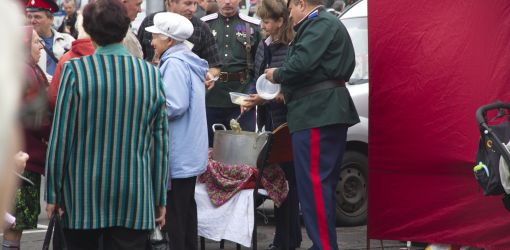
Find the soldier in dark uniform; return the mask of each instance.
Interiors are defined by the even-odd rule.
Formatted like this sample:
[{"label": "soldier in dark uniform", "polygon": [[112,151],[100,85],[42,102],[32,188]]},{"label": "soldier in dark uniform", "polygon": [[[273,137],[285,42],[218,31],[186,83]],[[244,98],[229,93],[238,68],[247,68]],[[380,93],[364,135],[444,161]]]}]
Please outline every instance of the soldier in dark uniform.
[{"label": "soldier in dark uniform", "polygon": [[[229,127],[229,122],[232,118],[236,118],[240,113],[240,106],[232,103],[228,92],[236,92],[247,93],[248,89],[253,73],[253,65],[256,47],[261,38],[259,27],[260,20],[243,14],[239,12],[239,4],[240,0],[218,0],[219,12],[205,16],[201,19],[208,24],[218,45],[221,57],[223,62],[218,80],[213,88],[206,94],[207,120],[209,132],[209,143],[212,147],[213,141],[213,134],[211,128],[212,124],[219,123]],[[255,114],[253,109],[242,116],[239,121],[242,129],[246,131],[254,131],[255,127]]]},{"label": "soldier in dark uniform", "polygon": [[287,56],[280,68],[266,69],[266,77],[272,81],[281,83],[288,110],[288,123],[291,134],[295,168],[300,205],[308,235],[313,243],[312,249],[338,249],[335,225],[335,190],[339,180],[341,163],[346,143],[347,128],[359,122],[359,118],[351,97],[345,85],[354,70],[355,60],[353,45],[345,27],[336,17],[326,11],[322,5],[324,0],[290,0],[289,6],[296,33],[294,41],[290,45]]}]

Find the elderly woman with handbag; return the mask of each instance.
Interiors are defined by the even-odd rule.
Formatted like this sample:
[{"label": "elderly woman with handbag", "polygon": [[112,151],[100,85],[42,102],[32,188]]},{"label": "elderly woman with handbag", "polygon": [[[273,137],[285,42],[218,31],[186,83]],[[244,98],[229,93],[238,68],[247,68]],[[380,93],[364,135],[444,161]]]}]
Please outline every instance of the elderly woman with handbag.
[{"label": "elderly woman with handbag", "polygon": [[52,130],[47,153],[47,210],[49,217],[58,209],[63,215],[62,221],[65,238],[69,249],[98,249],[101,244],[104,249],[145,249],[149,232],[158,224],[165,225],[165,213],[168,164],[168,140],[164,90],[158,70],[147,62],[132,56],[121,43],[130,25],[130,20],[123,4],[116,0],[99,0],[86,6],[83,11],[83,27],[98,47],[93,55],[72,59],[63,65]]}]

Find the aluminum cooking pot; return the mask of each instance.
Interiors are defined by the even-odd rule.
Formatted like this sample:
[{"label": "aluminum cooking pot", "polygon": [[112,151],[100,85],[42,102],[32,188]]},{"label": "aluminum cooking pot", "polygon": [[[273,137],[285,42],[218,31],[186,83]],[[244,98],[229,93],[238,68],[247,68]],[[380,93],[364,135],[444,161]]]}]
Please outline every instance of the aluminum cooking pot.
[{"label": "aluminum cooking pot", "polygon": [[269,132],[258,133],[245,131],[237,132],[231,130],[227,130],[223,124],[213,124],[212,128],[214,132],[213,155],[213,159],[217,161],[231,165],[237,165],[244,164],[252,166],[256,166],[257,159],[268,138]]}]

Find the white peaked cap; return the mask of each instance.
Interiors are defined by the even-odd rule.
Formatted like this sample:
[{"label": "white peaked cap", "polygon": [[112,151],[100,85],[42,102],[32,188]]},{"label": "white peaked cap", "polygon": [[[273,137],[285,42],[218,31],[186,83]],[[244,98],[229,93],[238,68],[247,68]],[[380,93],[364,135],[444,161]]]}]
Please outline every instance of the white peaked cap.
[{"label": "white peaked cap", "polygon": [[189,38],[192,34],[194,30],[192,23],[185,17],[181,15],[175,13],[167,12],[159,13],[154,16],[154,25],[144,28],[147,32],[164,35],[173,39],[181,42]]}]

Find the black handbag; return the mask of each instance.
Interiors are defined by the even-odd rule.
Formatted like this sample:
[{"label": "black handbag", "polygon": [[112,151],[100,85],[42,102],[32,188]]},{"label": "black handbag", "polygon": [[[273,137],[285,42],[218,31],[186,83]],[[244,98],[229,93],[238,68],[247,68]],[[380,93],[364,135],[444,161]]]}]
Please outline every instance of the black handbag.
[{"label": "black handbag", "polygon": [[478,182],[484,191],[484,195],[500,195],[505,193],[500,179],[499,166],[500,159],[503,150],[507,150],[500,146],[497,142],[496,138],[503,142],[508,142],[510,139],[510,122],[504,122],[496,125],[490,126],[490,132],[481,135],[478,150],[476,156],[476,161],[480,167],[474,170],[475,177]]},{"label": "black handbag", "polygon": [[149,236],[148,245],[150,245],[146,248],[149,250],[169,250],[169,240],[168,235],[166,232],[162,232],[157,225],[151,232]]},{"label": "black handbag", "polygon": [[[473,168],[476,179],[483,190],[485,195],[499,195],[506,194],[500,178],[500,160],[502,160],[508,165],[510,165],[510,154],[506,146],[510,139],[510,103],[495,102],[490,104],[479,107],[476,112],[476,119],[478,123],[481,135],[478,150],[476,156],[476,166]],[[503,199],[506,208],[510,210],[510,196],[506,195]]]},{"label": "black handbag", "polygon": [[42,249],[45,250],[49,250],[50,245],[50,241],[52,241],[53,245],[53,250],[68,250],[67,245],[64,236],[63,229],[60,216],[59,217],[58,211],[56,208],[55,211],[52,216],[50,221],[48,227],[45,237]]}]

